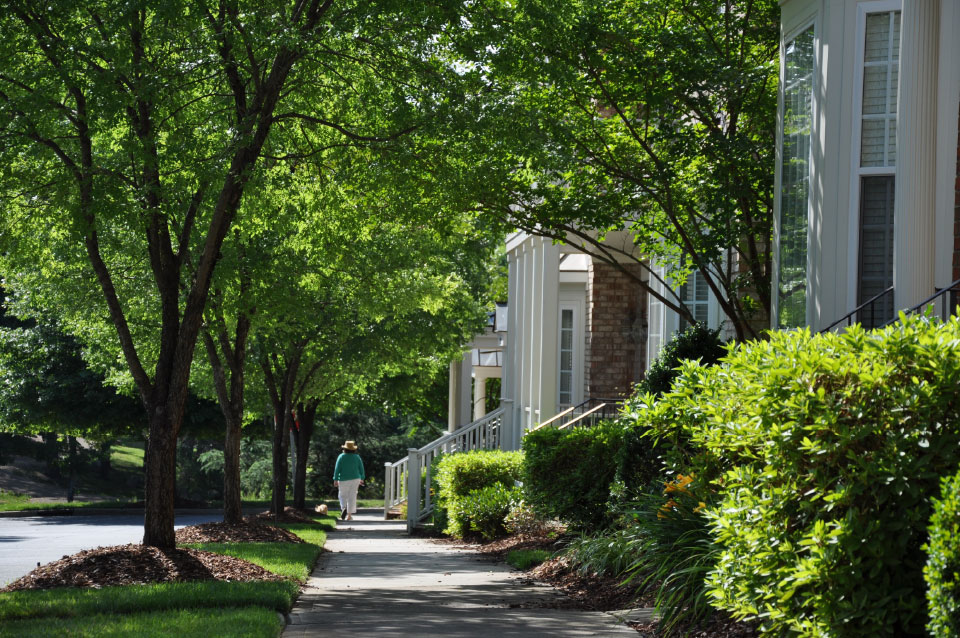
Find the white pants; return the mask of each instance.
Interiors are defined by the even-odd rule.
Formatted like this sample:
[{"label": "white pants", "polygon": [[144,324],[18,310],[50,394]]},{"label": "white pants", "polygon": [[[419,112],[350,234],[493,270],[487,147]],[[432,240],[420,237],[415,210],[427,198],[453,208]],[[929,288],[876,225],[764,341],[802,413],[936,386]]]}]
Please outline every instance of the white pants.
[{"label": "white pants", "polygon": [[361,479],[339,480],[339,491],[338,496],[341,510],[353,515],[357,510],[357,495],[361,480]]}]

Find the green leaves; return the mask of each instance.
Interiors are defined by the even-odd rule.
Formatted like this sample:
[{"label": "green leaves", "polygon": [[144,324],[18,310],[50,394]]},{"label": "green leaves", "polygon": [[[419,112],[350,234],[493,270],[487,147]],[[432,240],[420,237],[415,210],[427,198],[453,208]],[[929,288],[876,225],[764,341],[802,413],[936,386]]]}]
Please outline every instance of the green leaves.
[{"label": "green leaves", "polygon": [[940,498],[933,501],[933,511],[930,521],[928,542],[924,547],[927,553],[927,562],[924,568],[924,578],[928,587],[927,596],[929,619],[927,627],[930,636],[937,638],[953,638],[960,633],[960,543],[960,474],[942,477]]},{"label": "green leaves", "polygon": [[685,365],[671,390],[657,404],[630,413],[665,446],[667,466],[694,470],[718,491],[720,501],[708,510],[712,536],[722,549],[707,580],[713,603],[739,617],[759,619],[769,634],[811,636],[913,635],[923,629],[923,589],[919,548],[925,539],[930,497],[939,487],[939,477],[957,467],[960,413],[954,397],[960,377],[959,322],[955,319],[942,325],[915,318],[870,334],[855,326],[843,334],[811,335],[805,331],[770,333],[768,341],[745,343],[729,352],[721,365],[705,368]]},{"label": "green leaves", "polygon": [[[482,210],[523,228],[597,250],[589,240],[608,231],[628,228],[635,234],[639,260],[653,258],[673,271],[681,283],[694,267],[725,293],[724,309],[743,335],[752,333],[745,321],[754,311],[762,315],[769,307],[768,243],[772,218],[772,175],[776,105],[778,5],[770,0],[727,3],[723,12],[714,3],[667,0],[582,0],[562,3],[536,1],[486,6],[469,16],[474,33],[462,36],[463,55],[483,69],[484,90],[479,94],[481,117],[477,122],[463,123],[465,135],[451,134],[465,148],[484,148],[480,168],[499,188],[482,199]],[[724,275],[723,259],[729,248],[748,266],[735,276]]]},{"label": "green leaves", "polygon": [[520,477],[524,453],[480,450],[468,452],[444,455],[434,462],[435,473],[433,478],[437,487],[437,507],[447,510],[447,526],[444,532],[461,538],[472,530],[490,538],[503,532],[504,520],[511,506],[519,500],[519,492],[513,486]]}]

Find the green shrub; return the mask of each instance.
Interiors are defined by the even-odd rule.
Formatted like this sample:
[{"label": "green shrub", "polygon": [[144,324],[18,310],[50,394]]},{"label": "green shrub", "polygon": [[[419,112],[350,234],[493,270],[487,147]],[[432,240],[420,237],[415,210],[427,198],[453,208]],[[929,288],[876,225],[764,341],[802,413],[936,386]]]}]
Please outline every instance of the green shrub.
[{"label": "green shrub", "polygon": [[522,500],[515,503],[506,517],[505,522],[505,526],[508,532],[513,534],[533,536],[541,536],[549,532],[551,525],[537,514],[532,507]]},{"label": "green shrub", "polygon": [[722,366],[685,370],[664,400],[692,413],[684,425],[691,447],[703,448],[719,474],[714,483],[721,491],[719,504],[708,509],[712,534],[723,549],[708,580],[714,604],[740,617],[759,618],[768,632],[778,635],[853,637],[923,635],[925,608],[922,546],[940,476],[953,472],[960,460],[960,404],[956,399],[960,375],[960,324],[955,318],[943,326],[913,317],[882,331],[866,332],[857,325],[843,334],[811,335],[804,331],[771,333],[768,341],[748,343],[730,352]]},{"label": "green shrub", "polygon": [[529,432],[524,438],[523,445],[526,454],[523,466],[524,496],[537,513],[547,518],[556,518],[576,529],[594,529],[608,525],[611,520],[607,506],[617,467],[616,452],[622,440],[622,427],[615,423],[604,422],[590,429],[577,428],[562,430],[548,427]]},{"label": "green shrub", "polygon": [[470,492],[501,483],[511,488],[520,478],[523,452],[512,452],[479,450],[470,452],[443,455],[437,463],[434,474],[438,488],[437,497],[437,507],[446,509],[447,523],[444,532],[460,538],[470,531],[470,519],[461,502]]},{"label": "green shrub", "polygon": [[702,365],[716,364],[727,352],[719,336],[719,329],[711,330],[703,323],[697,323],[676,334],[662,349],[645,374],[644,378],[637,386],[637,395],[650,394],[659,396],[670,390],[673,381],[679,374],[677,369],[682,360],[699,360]]},{"label": "green shrub", "polygon": [[486,487],[472,491],[466,496],[458,500],[458,510],[451,518],[461,521],[461,525],[472,532],[478,533],[483,539],[489,541],[506,535],[505,519],[512,508],[521,498],[522,493],[520,487],[509,487],[501,482]]},{"label": "green shrub", "polygon": [[960,473],[942,479],[941,499],[934,501],[927,546],[927,562],[923,572],[928,587],[927,598],[929,616],[928,631],[933,638],[957,638],[960,634]]}]

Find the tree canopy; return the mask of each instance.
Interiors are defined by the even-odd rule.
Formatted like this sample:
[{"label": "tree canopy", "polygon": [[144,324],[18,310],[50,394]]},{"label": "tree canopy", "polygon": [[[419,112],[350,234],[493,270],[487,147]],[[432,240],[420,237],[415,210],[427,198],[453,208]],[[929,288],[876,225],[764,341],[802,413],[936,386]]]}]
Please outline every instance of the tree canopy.
[{"label": "tree canopy", "polygon": [[435,34],[457,16],[454,3],[341,2],[313,0],[128,2],[55,0],[49,3],[10,2],[0,18],[0,186],[5,212],[0,233],[3,269],[8,287],[24,291],[16,312],[27,315],[55,309],[67,330],[81,339],[104,369],[116,369],[118,360],[136,388],[150,420],[144,543],[173,546],[173,483],[174,446],[183,418],[195,348],[224,241],[234,224],[258,223],[245,216],[262,212],[241,206],[246,192],[255,188],[267,163],[323,162],[325,153],[352,146],[368,148],[389,144],[417,127],[430,111],[448,65],[437,58]]},{"label": "tree canopy", "polygon": [[[641,266],[637,283],[690,321],[694,320],[677,290],[693,269],[701,273],[739,337],[751,336],[769,313],[771,236],[779,12],[776,0],[577,0],[561,3],[532,0],[520,3],[484,3],[474,6],[469,25],[453,36],[467,74],[473,74],[480,89],[468,103],[478,121],[463,134],[451,133],[449,144],[481,159],[477,171],[494,185],[478,200],[478,207],[510,225],[570,243],[613,265],[631,260]],[[631,231],[636,245],[625,250],[601,241],[606,232],[623,229]],[[666,289],[659,289],[657,266],[666,266]]]}]

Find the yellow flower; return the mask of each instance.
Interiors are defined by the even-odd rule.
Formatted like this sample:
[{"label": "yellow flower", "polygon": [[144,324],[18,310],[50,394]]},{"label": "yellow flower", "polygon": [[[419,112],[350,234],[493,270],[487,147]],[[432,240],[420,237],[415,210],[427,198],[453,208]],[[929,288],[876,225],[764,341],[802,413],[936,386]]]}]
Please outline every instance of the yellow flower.
[{"label": "yellow flower", "polygon": [[701,501],[697,507],[693,510],[694,513],[698,513],[706,507],[705,503]]}]

